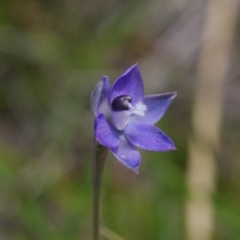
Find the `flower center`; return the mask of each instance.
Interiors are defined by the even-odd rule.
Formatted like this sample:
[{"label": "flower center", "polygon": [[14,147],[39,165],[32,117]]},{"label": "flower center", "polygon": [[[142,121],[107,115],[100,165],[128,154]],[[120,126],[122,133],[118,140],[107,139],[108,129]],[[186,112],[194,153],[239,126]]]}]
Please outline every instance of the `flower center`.
[{"label": "flower center", "polygon": [[140,101],[132,105],[132,97],[127,95],[122,95],[114,99],[111,105],[111,121],[116,128],[121,131],[125,128],[129,121],[129,119],[131,115],[135,115],[144,116],[147,109],[147,107],[144,103]]},{"label": "flower center", "polygon": [[113,100],[112,105],[111,107],[113,111],[117,111],[130,110],[131,106],[132,99],[131,96],[126,95],[122,95],[118,97]]}]

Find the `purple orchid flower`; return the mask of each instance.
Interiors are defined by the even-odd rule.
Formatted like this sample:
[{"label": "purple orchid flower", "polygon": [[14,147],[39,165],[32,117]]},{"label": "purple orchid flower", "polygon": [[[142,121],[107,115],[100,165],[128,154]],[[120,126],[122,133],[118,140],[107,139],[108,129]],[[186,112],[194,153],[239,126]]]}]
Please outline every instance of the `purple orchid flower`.
[{"label": "purple orchid flower", "polygon": [[176,97],[176,92],[165,93],[161,94],[151,95],[144,96],[144,87],[140,71],[137,64],[136,64],[131,67],[115,81],[112,87],[110,86],[108,77],[104,76],[100,79],[91,95],[91,108],[96,117],[94,125],[95,137],[100,144],[110,149],[119,161],[137,173],[141,160],[141,156],[136,147],[153,151],[168,151],[176,149],[172,140],[158,128],[153,125],[162,118],[172,101]]}]

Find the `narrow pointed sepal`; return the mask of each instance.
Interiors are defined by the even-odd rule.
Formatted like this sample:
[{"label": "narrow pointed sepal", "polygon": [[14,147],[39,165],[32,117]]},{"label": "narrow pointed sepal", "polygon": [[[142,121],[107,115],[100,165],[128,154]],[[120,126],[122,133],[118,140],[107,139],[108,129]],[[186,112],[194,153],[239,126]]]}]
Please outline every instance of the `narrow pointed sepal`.
[{"label": "narrow pointed sepal", "polygon": [[96,117],[99,113],[103,113],[110,110],[108,104],[109,98],[108,100],[110,89],[111,89],[108,77],[107,76],[103,76],[98,82],[91,95],[90,102],[91,107],[94,114]]},{"label": "narrow pointed sepal", "polygon": [[139,152],[132,143],[127,140],[124,136],[121,136],[120,139],[120,143],[118,147],[112,148],[111,149],[112,152],[119,161],[132,170],[137,173],[138,172],[138,168],[140,164],[141,160],[141,156]]},{"label": "narrow pointed sepal", "polygon": [[156,126],[144,124],[129,123],[126,128],[125,127],[124,133],[127,138],[131,143],[140,148],[152,151],[161,151],[161,152],[165,151],[176,150],[176,148],[172,140],[164,133],[158,128]]}]

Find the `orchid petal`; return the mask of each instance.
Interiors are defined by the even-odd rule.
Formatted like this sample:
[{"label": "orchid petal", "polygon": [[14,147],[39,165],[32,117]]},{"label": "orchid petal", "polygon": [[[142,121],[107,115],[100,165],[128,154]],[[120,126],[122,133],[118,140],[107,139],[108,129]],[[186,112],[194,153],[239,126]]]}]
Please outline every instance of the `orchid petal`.
[{"label": "orchid petal", "polygon": [[111,150],[117,159],[126,166],[136,172],[138,172],[138,168],[140,164],[141,160],[141,156],[139,152],[134,146],[131,142],[130,142],[122,135],[120,138],[120,144],[118,147],[112,148],[111,149]]},{"label": "orchid petal", "polygon": [[96,86],[91,95],[91,99],[90,101],[92,110],[96,117],[98,114],[99,113],[106,113],[108,110],[108,96],[110,91],[110,87],[109,80],[107,76],[103,76],[98,82]]},{"label": "orchid petal", "polygon": [[146,105],[147,109],[144,116],[135,115],[135,114],[131,116],[131,118],[129,121],[146,124],[154,124],[160,120],[163,116],[170,105],[173,99],[176,97],[177,93],[175,92],[171,92],[169,93],[160,94],[152,95],[148,95],[144,97],[143,102]]},{"label": "orchid petal", "polygon": [[112,148],[117,147],[120,143],[119,137],[117,132],[113,125],[107,120],[103,114],[100,114],[95,120],[94,126],[95,132],[95,137],[99,143],[107,147]]},{"label": "orchid petal", "polygon": [[137,64],[136,64],[131,67],[122,75],[117,79],[113,85],[111,92],[111,99],[110,97],[111,102],[117,97],[124,95],[131,96],[133,105],[138,102],[142,101],[144,94],[144,90],[143,83],[140,71]]},{"label": "orchid petal", "polygon": [[147,150],[156,151],[165,151],[176,150],[175,146],[173,142],[168,136],[155,126],[146,124],[144,124],[128,123],[128,124],[124,131],[124,135],[126,136],[128,140],[136,146]]}]

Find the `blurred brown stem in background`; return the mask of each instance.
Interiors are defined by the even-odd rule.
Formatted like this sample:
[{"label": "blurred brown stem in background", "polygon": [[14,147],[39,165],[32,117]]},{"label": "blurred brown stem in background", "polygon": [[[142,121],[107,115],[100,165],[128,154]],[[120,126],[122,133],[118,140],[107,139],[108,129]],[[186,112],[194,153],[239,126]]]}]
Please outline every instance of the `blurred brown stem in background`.
[{"label": "blurred brown stem in background", "polygon": [[189,138],[189,156],[187,180],[188,192],[189,193],[186,205],[186,229],[187,239],[193,240],[207,240],[212,239],[214,228],[214,208],[212,196],[216,186],[216,174],[215,153],[219,150],[220,140],[220,134],[222,111],[223,91],[229,63],[231,44],[233,39],[238,7],[238,0],[209,0],[207,10],[205,26],[203,38],[203,45],[198,65],[197,86],[195,96],[195,101],[193,107],[192,123],[194,136]]}]

